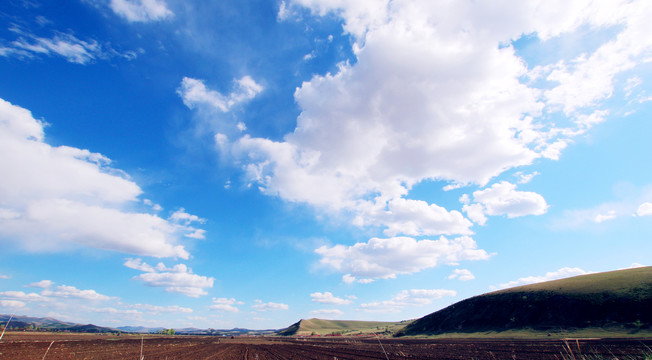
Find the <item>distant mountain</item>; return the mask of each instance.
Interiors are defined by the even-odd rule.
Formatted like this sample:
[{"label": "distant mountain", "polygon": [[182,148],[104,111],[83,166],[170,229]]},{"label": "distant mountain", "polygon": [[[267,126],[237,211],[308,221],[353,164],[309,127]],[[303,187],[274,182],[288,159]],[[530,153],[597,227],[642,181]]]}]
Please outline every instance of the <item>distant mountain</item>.
[{"label": "distant mountain", "polygon": [[303,319],[285,329],[278,331],[276,335],[287,336],[327,335],[337,334],[346,335],[381,333],[392,333],[408,324],[408,321],[398,322],[357,321],[332,320],[314,319]]},{"label": "distant mountain", "polygon": [[652,267],[646,267],[586,275],[506,289],[467,299],[414,321],[398,332],[396,336],[432,335],[456,332],[466,333],[523,329],[550,331],[558,329],[607,328],[629,329],[633,331],[652,328]]},{"label": "distant mountain", "polygon": [[[201,335],[224,336],[234,336],[246,334],[253,335],[273,335],[277,330],[256,330],[236,328],[228,330],[229,329],[218,329],[180,328],[175,328],[175,334],[180,335]],[[122,331],[134,333],[156,334],[166,329],[162,327],[151,328],[139,326],[123,326],[116,328]]]},{"label": "distant mountain", "polygon": [[[75,332],[98,333],[102,333],[119,332],[119,330],[111,328],[97,326],[92,324],[78,324],[69,322],[65,322],[49,317],[42,318],[25,316],[13,316],[7,328],[16,330],[21,329],[36,330],[38,329],[50,331],[66,331]],[[0,322],[5,326],[11,315],[0,315]]]},{"label": "distant mountain", "polygon": [[151,328],[147,327],[139,326],[122,326],[120,327],[115,328],[117,329],[125,332],[138,333],[157,333],[165,329],[162,327]]}]

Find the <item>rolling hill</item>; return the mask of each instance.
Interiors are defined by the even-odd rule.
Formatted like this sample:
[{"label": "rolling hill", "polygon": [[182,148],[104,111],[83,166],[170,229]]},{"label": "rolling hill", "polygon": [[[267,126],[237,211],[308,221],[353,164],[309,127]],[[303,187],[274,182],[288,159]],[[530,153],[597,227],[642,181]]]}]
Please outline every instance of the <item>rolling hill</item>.
[{"label": "rolling hill", "polygon": [[[8,326],[8,329],[19,330],[25,329],[34,330],[39,329],[49,331],[64,331],[90,333],[107,333],[120,332],[120,330],[88,324],[79,324],[61,321],[53,318],[47,317],[43,318],[24,316],[13,316]],[[11,315],[0,314],[0,324],[4,327]]]},{"label": "rolling hill", "polygon": [[399,329],[403,328],[408,323],[407,321],[397,322],[356,321],[333,320],[313,319],[303,319],[285,329],[280,330],[276,335],[289,336],[328,335],[336,334],[343,335],[371,334],[374,333],[393,333]]},{"label": "rolling hill", "polygon": [[500,290],[464,300],[414,321],[398,332],[395,336],[433,335],[449,333],[474,333],[491,331],[496,332],[523,329],[542,331],[555,331],[561,329],[585,329],[589,328],[616,329],[631,331],[648,330],[652,329],[652,266],[580,276]]}]

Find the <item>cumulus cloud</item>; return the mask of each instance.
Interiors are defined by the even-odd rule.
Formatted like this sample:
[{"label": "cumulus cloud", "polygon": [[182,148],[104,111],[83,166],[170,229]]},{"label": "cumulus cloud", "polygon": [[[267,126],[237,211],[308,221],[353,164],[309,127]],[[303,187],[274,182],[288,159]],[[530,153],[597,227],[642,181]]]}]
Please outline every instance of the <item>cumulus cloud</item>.
[{"label": "cumulus cloud", "polygon": [[591,273],[576,267],[574,268],[569,267],[565,267],[555,271],[546,273],[545,275],[539,276],[532,276],[520,278],[516,280],[501,284],[497,286],[492,286],[491,289],[502,289],[514,287],[524,285],[548,281],[581,275],[587,274]]},{"label": "cumulus cloud", "polygon": [[652,203],[650,202],[645,202],[640,205],[637,210],[636,213],[637,216],[648,216],[652,215]]},{"label": "cumulus cloud", "polygon": [[100,154],[68,146],[51,146],[44,141],[44,123],[33,118],[30,111],[0,99],[0,168],[4,174],[0,179],[0,241],[15,241],[27,250],[36,251],[55,251],[75,245],[148,256],[188,258],[189,254],[179,242],[181,235],[196,233],[197,229],[147,213],[139,213],[132,210],[143,190],[120,170],[111,167],[111,160]]},{"label": "cumulus cloud", "polygon": [[209,294],[204,290],[207,288],[212,288],[214,282],[214,278],[193,274],[191,269],[183,264],[178,264],[170,268],[166,267],[162,262],[155,267],[141,261],[141,259],[134,259],[130,258],[125,261],[124,266],[145,272],[133,278],[143,281],[147,286],[158,287],[164,287],[167,292],[178,293],[191,297],[197,297]]},{"label": "cumulus cloud", "polygon": [[8,275],[0,274],[0,279],[9,279],[12,278]]},{"label": "cumulus cloud", "polygon": [[[222,133],[215,134],[216,143],[223,152],[232,155],[234,163],[242,166],[250,182],[265,194],[289,201],[309,204],[321,210],[351,214],[354,225],[383,227],[386,236],[472,235],[470,220],[482,226],[489,216],[503,215],[509,218],[544,214],[549,207],[541,194],[516,190],[516,185],[503,180],[473,194],[473,200],[462,207],[468,219],[458,211],[408,197],[415,184],[433,181],[448,181],[447,191],[464,185],[485,187],[497,176],[509,170],[526,166],[541,158],[556,160],[573,140],[610,116],[600,105],[612,95],[614,77],[645,62],[652,45],[648,29],[650,9],[645,0],[622,2],[577,1],[570,4],[558,0],[553,4],[531,1],[514,3],[405,1],[375,0],[349,2],[325,0],[286,0],[279,5],[279,21],[291,16],[293,7],[307,7],[313,15],[341,17],[344,31],[351,35],[354,61],[341,62],[335,72],[315,76],[296,89],[294,96],[301,112],[294,130],[278,140],[239,134],[232,138]],[[617,35],[597,37],[598,46],[579,56],[562,51],[549,63],[531,67],[511,43],[525,35],[545,41],[557,37],[577,35],[577,30],[587,26],[593,31],[608,28]],[[359,260],[356,266],[340,262],[354,247],[319,248],[323,263],[348,273],[342,280],[351,284],[360,276],[370,281],[377,277],[390,277],[401,272],[410,273],[434,265],[437,261],[420,261],[424,265],[387,267],[370,260]],[[200,80],[185,79],[179,92],[188,107],[204,104],[220,111],[228,111],[231,96],[207,89]],[[529,181],[535,172],[518,178],[519,184]]]},{"label": "cumulus cloud", "polygon": [[288,310],[289,308],[288,304],[270,302],[264,303],[260,300],[255,300],[256,304],[252,306],[252,308],[258,311],[280,310]]},{"label": "cumulus cloud", "polygon": [[240,311],[235,305],[240,305],[244,304],[244,303],[233,298],[213,298],[213,304],[209,308],[213,310],[217,310],[229,312],[233,312],[235,313]]},{"label": "cumulus cloud", "polygon": [[173,16],[173,12],[167,8],[166,2],[163,0],[110,0],[110,7],[115,13],[131,22],[145,22],[161,20]]},{"label": "cumulus cloud", "polygon": [[412,289],[410,290],[404,290],[391,299],[378,302],[373,302],[361,304],[360,309],[366,312],[400,312],[402,308],[409,306],[421,306],[430,304],[434,301],[446,297],[452,297],[457,295],[456,291],[443,289]]},{"label": "cumulus cloud", "polygon": [[[431,204],[405,199],[414,184],[435,179],[452,182],[446,190],[465,184],[486,185],[492,178],[510,169],[529,164],[541,157],[557,159],[572,139],[606,118],[608,111],[590,108],[605,95],[589,95],[589,99],[579,101],[576,95],[583,91],[568,90],[569,84],[586,84],[582,76],[564,77],[558,66],[530,68],[508,43],[526,34],[533,34],[543,40],[575,31],[582,25],[603,26],[622,25],[631,36],[640,25],[642,1],[622,9],[605,4],[582,2],[560,13],[530,2],[506,6],[483,3],[474,4],[391,1],[344,2],[298,0],[281,4],[280,16],[286,18],[288,6],[306,6],[316,15],[333,14],[343,19],[345,31],[353,36],[355,63],[341,63],[336,73],[313,77],[296,90],[295,98],[301,110],[295,130],[279,141],[245,135],[232,142],[232,153],[244,167],[249,177],[264,193],[292,201],[308,203],[321,208],[351,211],[357,224],[386,226],[386,235],[470,234],[470,222],[459,213]],[[478,223],[484,223],[487,214],[503,214],[511,217],[544,213],[548,206],[539,194],[516,191],[507,181],[486,190],[484,207],[469,205],[466,212]],[[570,120],[567,128],[561,128],[548,120],[545,109],[554,112],[565,109]],[[616,57],[621,60],[651,46],[647,37],[635,46],[618,37],[619,46],[635,47]],[[553,86],[546,92],[523,79],[546,76]],[[584,73],[593,80],[604,76],[598,72],[578,70],[590,66],[575,60],[573,74]],[[630,65],[611,68],[608,78],[641,61],[630,59]],[[520,176],[519,183],[528,182],[536,172]],[[617,54],[607,43],[600,53]],[[618,8],[618,17],[608,20],[613,10]]]},{"label": "cumulus cloud", "polygon": [[388,202],[386,210],[364,213],[358,217],[360,224],[367,219],[367,223],[382,225],[386,226],[384,233],[389,236],[395,236],[398,234],[403,234],[411,236],[432,235],[445,235],[460,234],[469,235],[473,232],[469,229],[473,224],[458,211],[449,211],[435,204],[428,204],[426,201],[397,198]]},{"label": "cumulus cloud", "polygon": [[470,270],[466,269],[457,269],[453,270],[452,274],[448,276],[448,279],[457,279],[461,281],[467,281],[475,279],[475,277]]},{"label": "cumulus cloud", "polygon": [[454,265],[465,260],[482,260],[487,259],[491,256],[483,249],[477,249],[477,245],[472,238],[464,236],[453,239],[448,239],[442,236],[439,240],[417,240],[407,237],[397,237],[384,239],[374,238],[365,243],[357,243],[352,246],[336,245],[331,247],[323,246],[314,251],[322,257],[320,263],[342,273],[346,273],[348,277],[342,279],[354,281],[356,277],[371,278],[369,279],[394,278],[398,274],[408,274],[416,272],[442,264],[449,264]]},{"label": "cumulus cloud", "polygon": [[473,198],[476,203],[464,206],[464,210],[470,218],[475,219],[482,225],[486,220],[485,215],[505,215],[509,218],[531,215],[539,215],[543,214],[547,211],[548,206],[544,198],[539,194],[532,192],[520,191],[516,190],[516,185],[510,183],[506,181],[501,181],[484,190],[474,191]]},{"label": "cumulus cloud", "polygon": [[353,302],[352,300],[336,297],[330,292],[319,293],[321,292],[310,293],[311,301],[324,304],[341,305],[345,305],[350,304]]}]

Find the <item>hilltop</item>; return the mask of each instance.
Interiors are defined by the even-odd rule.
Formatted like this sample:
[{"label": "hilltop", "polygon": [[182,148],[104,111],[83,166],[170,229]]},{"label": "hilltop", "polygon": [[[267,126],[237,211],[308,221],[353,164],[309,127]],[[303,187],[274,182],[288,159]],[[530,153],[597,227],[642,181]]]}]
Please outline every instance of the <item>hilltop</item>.
[{"label": "hilltop", "polygon": [[[78,332],[89,333],[111,333],[120,332],[120,330],[111,328],[98,326],[91,324],[80,324],[61,321],[50,317],[38,318],[40,317],[18,316],[13,316],[10,321],[7,329],[20,330],[33,330],[56,331]],[[0,314],[0,325],[5,326],[11,315]]]},{"label": "hilltop", "polygon": [[433,335],[451,333],[465,333],[496,332],[516,330],[556,331],[560,330],[598,328],[634,332],[652,329],[652,267],[643,267],[581,276],[500,290],[464,300],[414,321],[398,332],[396,336]]},{"label": "hilltop", "polygon": [[329,335],[337,334],[338,335],[354,335],[363,334],[384,333],[388,334],[393,333],[399,329],[403,328],[408,323],[407,321],[397,322],[361,321],[334,320],[314,319],[303,319],[285,329],[279,331],[277,335],[288,336]]}]

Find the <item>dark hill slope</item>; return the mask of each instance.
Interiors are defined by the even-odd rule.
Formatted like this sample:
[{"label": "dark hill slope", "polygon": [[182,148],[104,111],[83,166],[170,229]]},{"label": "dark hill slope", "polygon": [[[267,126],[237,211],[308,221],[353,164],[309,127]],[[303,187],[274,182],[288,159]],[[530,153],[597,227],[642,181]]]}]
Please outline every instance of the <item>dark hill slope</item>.
[{"label": "dark hill slope", "polygon": [[397,333],[397,336],[463,332],[467,333],[531,328],[535,330],[607,327],[652,328],[652,267],[645,267],[580,276],[507,289],[478,296],[464,300],[413,322]]}]

